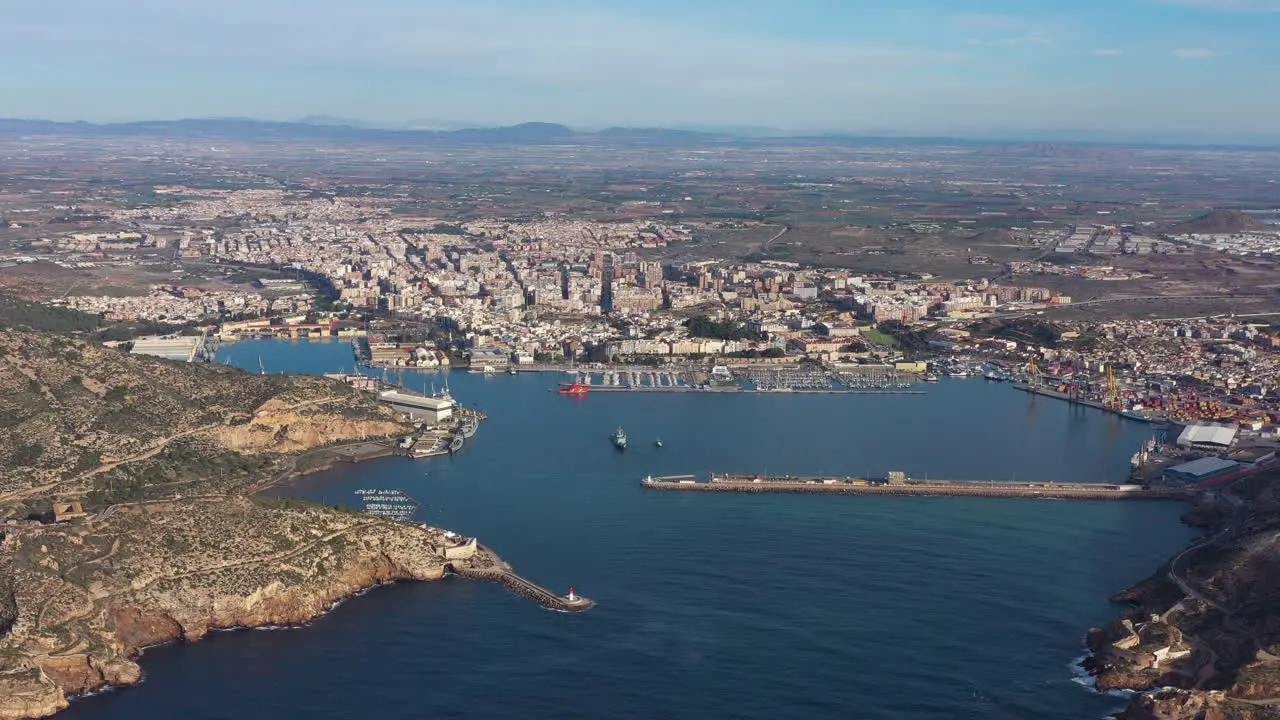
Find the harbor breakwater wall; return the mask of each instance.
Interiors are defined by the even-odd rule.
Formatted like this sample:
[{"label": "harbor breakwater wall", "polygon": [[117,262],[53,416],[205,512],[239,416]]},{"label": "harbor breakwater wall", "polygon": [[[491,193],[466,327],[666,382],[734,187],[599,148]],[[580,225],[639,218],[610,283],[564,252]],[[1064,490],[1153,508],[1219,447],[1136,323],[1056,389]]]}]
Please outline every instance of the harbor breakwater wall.
[{"label": "harbor breakwater wall", "polygon": [[1179,489],[1150,488],[1127,489],[1092,486],[1073,487],[1069,484],[1045,485],[1030,485],[945,482],[917,483],[897,485],[864,483],[857,484],[844,480],[828,482],[740,481],[695,482],[674,480],[653,479],[641,481],[642,486],[651,490],[701,492],[764,493],[799,493],[845,495],[922,496],[941,496],[1081,500],[1184,500],[1189,496],[1187,492]]},{"label": "harbor breakwater wall", "polygon": [[516,594],[531,600],[548,609],[569,612],[582,612],[592,607],[595,603],[587,598],[575,597],[572,601],[566,596],[558,595],[502,567],[477,568],[451,564],[445,567],[458,575],[471,579],[495,582],[504,586]]}]

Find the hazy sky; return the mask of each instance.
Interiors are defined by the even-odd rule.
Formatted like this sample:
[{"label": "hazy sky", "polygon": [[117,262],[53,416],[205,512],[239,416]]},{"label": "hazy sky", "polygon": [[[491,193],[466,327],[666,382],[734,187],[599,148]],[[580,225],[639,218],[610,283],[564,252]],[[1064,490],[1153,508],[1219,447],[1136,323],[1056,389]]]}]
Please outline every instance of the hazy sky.
[{"label": "hazy sky", "polygon": [[579,126],[764,125],[800,130],[966,132],[1007,129],[1196,130],[1232,135],[1280,132],[1280,0],[465,0],[0,0],[0,116],[100,121],[223,116],[287,119],[322,114],[389,122],[428,119],[498,125],[539,119]]}]

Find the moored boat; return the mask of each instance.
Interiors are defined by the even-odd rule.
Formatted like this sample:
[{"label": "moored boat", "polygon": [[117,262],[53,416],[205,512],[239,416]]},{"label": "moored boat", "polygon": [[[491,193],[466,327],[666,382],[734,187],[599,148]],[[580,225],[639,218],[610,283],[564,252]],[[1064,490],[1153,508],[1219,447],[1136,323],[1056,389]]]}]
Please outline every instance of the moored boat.
[{"label": "moored boat", "polygon": [[479,421],[475,416],[471,416],[464,421],[461,427],[461,433],[463,438],[471,438],[477,432]]}]

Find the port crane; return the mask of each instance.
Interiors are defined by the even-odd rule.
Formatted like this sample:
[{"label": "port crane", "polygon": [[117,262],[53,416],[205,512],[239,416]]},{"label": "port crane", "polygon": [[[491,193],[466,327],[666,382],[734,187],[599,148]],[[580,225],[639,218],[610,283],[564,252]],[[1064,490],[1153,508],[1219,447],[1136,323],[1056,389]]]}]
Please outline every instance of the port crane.
[{"label": "port crane", "polygon": [[1123,405],[1120,393],[1119,385],[1114,372],[1114,366],[1108,363],[1107,370],[1106,388],[1104,399],[1104,406],[1109,409],[1117,411],[1121,410]]},{"label": "port crane", "polygon": [[1028,385],[1033,388],[1038,387],[1039,386],[1040,370],[1033,355],[1029,360],[1028,367]]}]

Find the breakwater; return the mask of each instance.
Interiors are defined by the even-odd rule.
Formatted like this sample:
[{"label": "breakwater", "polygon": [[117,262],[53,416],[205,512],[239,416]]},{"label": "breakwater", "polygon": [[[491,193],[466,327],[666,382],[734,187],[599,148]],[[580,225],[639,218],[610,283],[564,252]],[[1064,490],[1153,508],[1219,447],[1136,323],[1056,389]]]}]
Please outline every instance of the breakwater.
[{"label": "breakwater", "polygon": [[445,567],[457,575],[471,579],[489,581],[499,583],[516,594],[531,600],[548,609],[569,612],[580,612],[592,608],[595,603],[590,599],[575,595],[562,596],[554,593],[513,572],[508,564],[489,553],[496,562],[488,567],[476,567],[460,564],[451,563]]},{"label": "breakwater", "polygon": [[939,496],[1081,500],[1183,500],[1190,496],[1189,491],[1179,488],[1151,488],[1139,486],[1072,483],[1018,483],[934,480],[927,481],[821,477],[714,475],[707,481],[698,481],[692,476],[647,477],[641,481],[643,487],[654,490],[704,492],[840,494],[848,495]]}]

